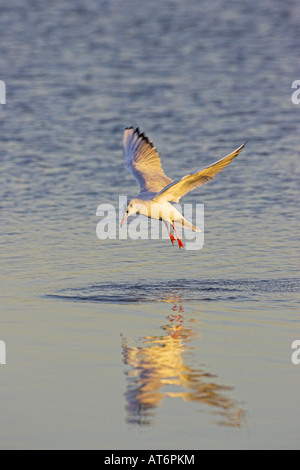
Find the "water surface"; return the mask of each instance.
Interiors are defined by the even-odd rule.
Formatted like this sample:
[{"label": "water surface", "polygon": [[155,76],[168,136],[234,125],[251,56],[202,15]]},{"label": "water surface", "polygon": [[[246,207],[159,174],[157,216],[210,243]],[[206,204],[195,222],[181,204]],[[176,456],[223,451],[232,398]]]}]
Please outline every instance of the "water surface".
[{"label": "water surface", "polygon": [[[300,107],[291,103],[292,82],[300,78],[298,61],[300,8],[297,0],[253,2],[235,0],[142,2],[122,0],[30,2],[15,0],[1,2],[0,79],[7,83],[7,104],[0,107],[1,150],[0,159],[1,262],[0,339],[7,344],[7,366],[0,366],[0,448],[196,449],[233,448],[299,448],[300,439],[298,398],[300,366],[291,364],[291,343],[300,337],[299,310],[299,117]],[[96,208],[103,203],[118,204],[119,195],[135,195],[138,185],[122,164],[122,131],[127,125],[139,126],[153,140],[160,153],[166,173],[174,179],[216,161],[248,139],[247,147],[217,179],[185,197],[184,202],[205,204],[205,239],[202,251],[179,250],[167,240],[99,240],[96,236]]]}]

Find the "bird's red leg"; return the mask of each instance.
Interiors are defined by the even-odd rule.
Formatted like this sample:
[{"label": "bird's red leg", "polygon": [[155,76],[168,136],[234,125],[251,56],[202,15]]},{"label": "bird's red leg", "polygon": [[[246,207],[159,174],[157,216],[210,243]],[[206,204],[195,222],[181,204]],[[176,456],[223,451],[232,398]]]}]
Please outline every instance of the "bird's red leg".
[{"label": "bird's red leg", "polygon": [[174,230],[177,237],[177,238],[179,249],[182,248],[184,248],[184,245],[180,238],[179,238],[177,230],[174,224],[172,225]]},{"label": "bird's red leg", "polygon": [[166,222],[164,222],[168,232],[172,245],[174,245],[175,238],[170,231]]}]

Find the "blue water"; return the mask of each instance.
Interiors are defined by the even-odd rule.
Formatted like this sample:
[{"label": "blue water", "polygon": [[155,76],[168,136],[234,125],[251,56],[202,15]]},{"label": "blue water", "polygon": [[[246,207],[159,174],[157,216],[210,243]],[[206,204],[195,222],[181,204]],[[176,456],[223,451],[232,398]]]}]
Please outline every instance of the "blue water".
[{"label": "blue water", "polygon": [[[3,0],[0,9],[0,79],[6,83],[6,105],[0,105],[0,180],[1,254],[0,339],[6,343],[7,365],[0,365],[0,448],[200,449],[217,448],[300,448],[298,397],[300,366],[291,364],[292,342],[300,337],[299,310],[299,132],[300,106],[291,102],[293,80],[300,80],[300,69],[298,60],[300,7],[296,0],[251,2],[234,0],[141,2],[125,0],[45,1]],[[223,157],[247,140],[244,152],[212,182],[187,195],[182,202],[205,204],[204,249],[196,251],[179,250],[167,240],[98,240],[96,209],[102,203],[118,204],[119,196],[138,194],[137,183],[123,165],[122,130],[129,125],[137,126],[147,134],[159,151],[166,174],[174,179]]]}]

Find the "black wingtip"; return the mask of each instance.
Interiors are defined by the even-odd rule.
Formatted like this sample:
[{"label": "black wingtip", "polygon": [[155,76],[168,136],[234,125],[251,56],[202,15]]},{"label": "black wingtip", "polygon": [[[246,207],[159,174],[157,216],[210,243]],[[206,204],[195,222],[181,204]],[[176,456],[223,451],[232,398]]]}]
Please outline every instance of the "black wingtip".
[{"label": "black wingtip", "polygon": [[138,138],[142,138],[142,140],[143,140],[153,148],[154,146],[153,144],[145,134],[145,133],[140,131],[139,127],[134,128],[133,126],[129,126],[124,129],[126,130],[132,130],[135,132],[132,132],[138,136]]},{"label": "black wingtip", "polygon": [[246,139],[242,145],[241,146],[242,149],[246,146],[250,139]]}]

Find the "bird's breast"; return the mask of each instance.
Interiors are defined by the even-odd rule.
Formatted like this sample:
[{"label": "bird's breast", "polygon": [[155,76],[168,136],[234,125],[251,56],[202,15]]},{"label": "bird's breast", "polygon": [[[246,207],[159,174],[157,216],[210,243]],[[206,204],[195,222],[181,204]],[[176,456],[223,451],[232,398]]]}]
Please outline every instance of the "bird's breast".
[{"label": "bird's breast", "polygon": [[150,212],[149,216],[152,218],[160,220],[164,220],[168,222],[173,222],[176,218],[176,214],[177,212],[175,208],[170,204],[166,204],[152,203],[150,207]]}]

